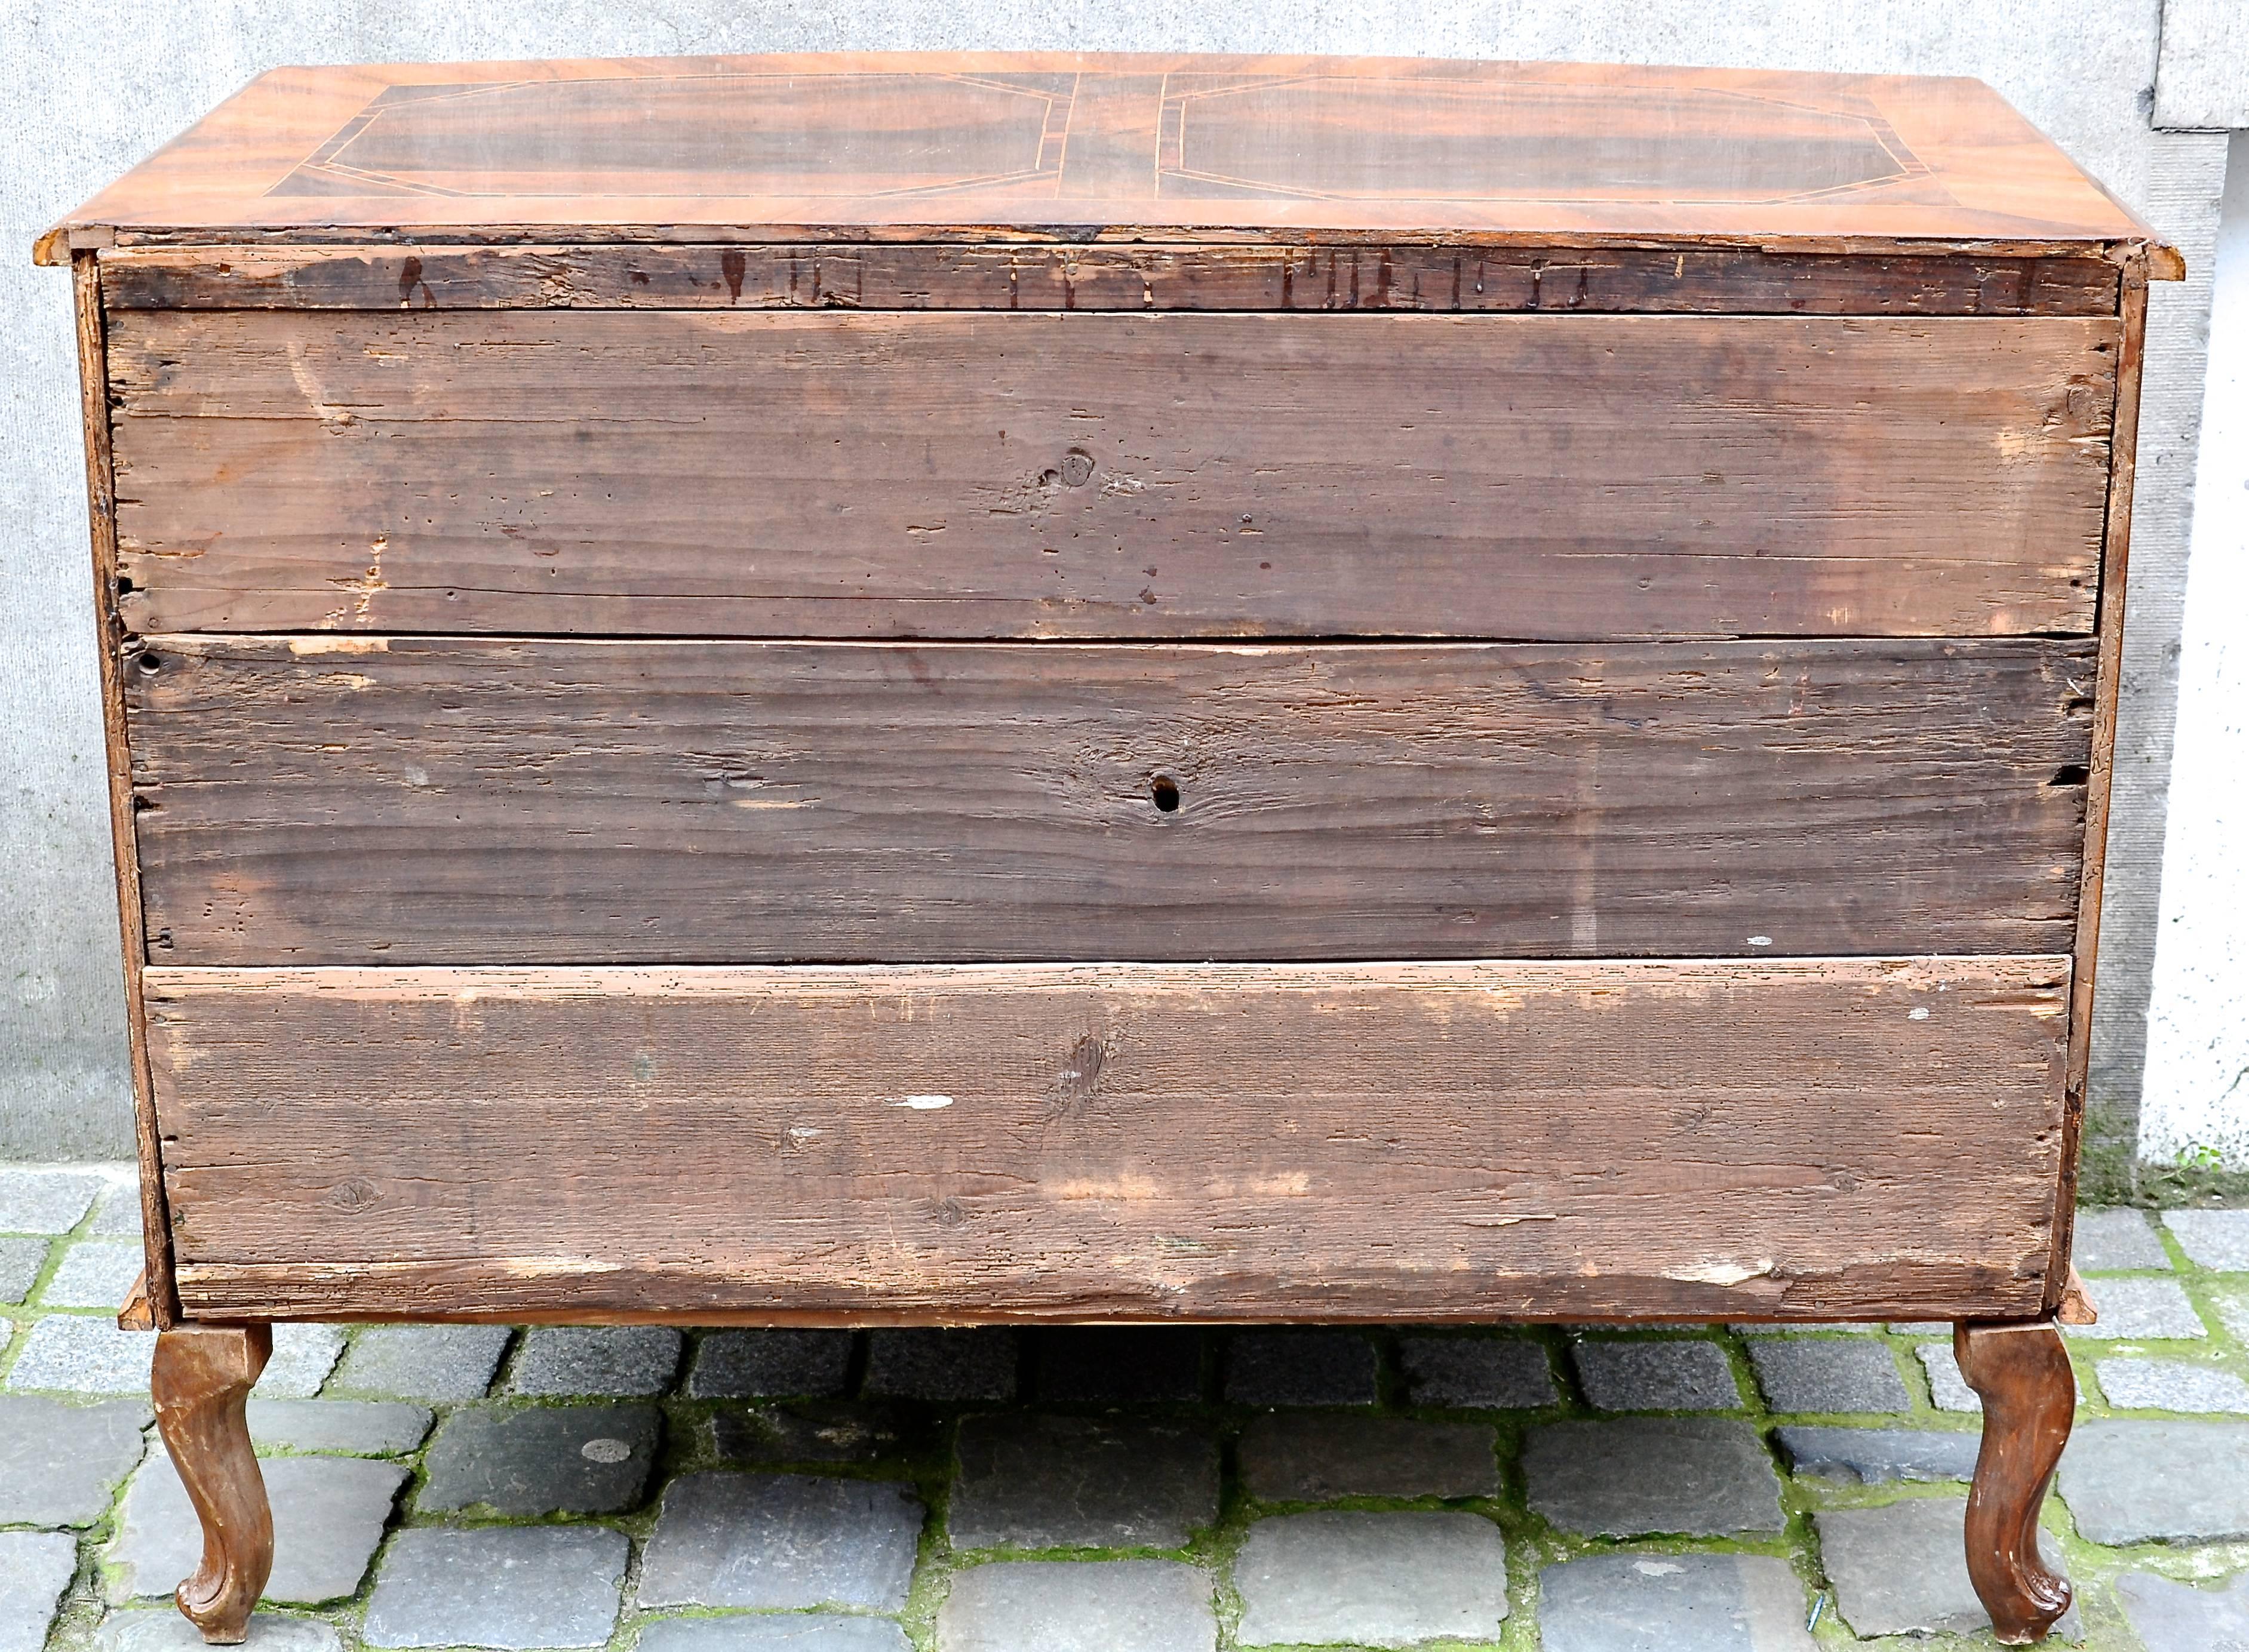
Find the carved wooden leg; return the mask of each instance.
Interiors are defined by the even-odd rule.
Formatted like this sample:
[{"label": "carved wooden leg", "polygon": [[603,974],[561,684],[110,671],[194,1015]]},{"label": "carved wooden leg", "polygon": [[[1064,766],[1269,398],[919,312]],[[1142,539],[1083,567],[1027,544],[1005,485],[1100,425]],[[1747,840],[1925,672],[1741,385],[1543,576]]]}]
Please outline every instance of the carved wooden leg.
[{"label": "carved wooden leg", "polygon": [[152,1374],[153,1397],[159,1429],[201,1522],[205,1546],[200,1567],[175,1591],[178,1607],[210,1643],[236,1644],[244,1641],[251,1613],[271,1575],[274,1530],[263,1479],[252,1450],[244,1410],[247,1395],[272,1353],[270,1326],[191,1326],[159,1333]]},{"label": "carved wooden leg", "polygon": [[2075,1401],[2074,1377],[2060,1333],[2050,1321],[2017,1324],[1958,1324],[1955,1330],[1955,1352],[1963,1374],[1984,1401],[1984,1431],[1966,1516],[1966,1557],[1971,1580],[2003,1645],[2028,1645],[2040,1641],[2071,1605],[2069,1582],[2048,1568],[2039,1549],[2039,1513],[2071,1429]]}]

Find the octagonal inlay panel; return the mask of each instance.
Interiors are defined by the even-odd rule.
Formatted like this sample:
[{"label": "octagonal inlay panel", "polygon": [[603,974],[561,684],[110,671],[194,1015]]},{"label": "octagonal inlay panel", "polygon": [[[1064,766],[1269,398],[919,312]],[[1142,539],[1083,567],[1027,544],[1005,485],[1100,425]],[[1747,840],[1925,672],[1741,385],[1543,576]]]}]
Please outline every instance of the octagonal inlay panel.
[{"label": "octagonal inlay panel", "polygon": [[861,73],[818,76],[654,76],[470,86],[403,86],[388,89],[272,191],[275,195],[853,196],[946,189],[1052,175],[1059,168],[1072,77],[1032,74],[972,78]]},{"label": "octagonal inlay panel", "polygon": [[1506,199],[1771,202],[1799,199],[1915,176],[1927,171],[1872,113],[1820,110],[1709,89],[1608,87],[1595,99],[1575,88],[1517,82],[1406,82],[1336,77],[1184,89],[1174,80],[1164,113],[1160,163],[1166,194],[1292,195],[1327,198],[1481,200]]}]

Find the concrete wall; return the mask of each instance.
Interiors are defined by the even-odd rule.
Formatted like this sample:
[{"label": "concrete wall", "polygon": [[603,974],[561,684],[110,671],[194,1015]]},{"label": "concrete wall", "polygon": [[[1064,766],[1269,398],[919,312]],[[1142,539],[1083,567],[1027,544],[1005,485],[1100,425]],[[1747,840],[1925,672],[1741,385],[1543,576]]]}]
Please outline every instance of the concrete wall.
[{"label": "concrete wall", "polygon": [[2155,293],[2134,545],[2135,589],[2095,1056],[2095,1093],[2125,1128],[2136,1105],[2160,873],[2192,469],[2224,137],[2151,130],[2162,0],[1635,0],[1596,8],[1500,0],[1317,0],[1219,7],[1174,0],[907,0],[850,9],[719,0],[216,0],[174,8],[81,1],[0,10],[0,1155],[123,1152],[127,1111],[65,279],[25,264],[29,240],[45,223],[155,147],[256,72],[278,63],[861,47],[1270,50],[1585,59],[1974,75],[1988,80],[2184,249],[2194,279]]},{"label": "concrete wall", "polygon": [[2216,270],[2216,294],[2180,671],[2180,700],[2140,1146],[2142,1156],[2156,1162],[2215,1153],[2233,1165],[2249,1165],[2249,132],[2234,135]]}]

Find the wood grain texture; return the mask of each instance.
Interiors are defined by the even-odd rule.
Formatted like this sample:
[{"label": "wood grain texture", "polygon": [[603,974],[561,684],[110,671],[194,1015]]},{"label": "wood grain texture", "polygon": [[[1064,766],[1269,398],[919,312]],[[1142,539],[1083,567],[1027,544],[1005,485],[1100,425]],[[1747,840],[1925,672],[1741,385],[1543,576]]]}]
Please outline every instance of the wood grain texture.
[{"label": "wood grain texture", "polygon": [[196,1324],[159,1332],[152,1363],[152,1390],[158,1429],[201,1525],[203,1541],[200,1565],[175,1591],[177,1607],[210,1644],[231,1645],[244,1642],[251,1614],[272,1573],[275,1536],[272,1512],[246,1422],[245,1402],[272,1353],[271,1326]]},{"label": "wood grain texture", "polygon": [[1963,1376],[1983,1400],[1984,1431],[1965,1518],[1964,1540],[1970,1576],[2002,1646],[2040,1642],[2072,1604],[2072,1585],[2049,1566],[2040,1551],[2039,1517],[2069,1436],[2077,1397],[2074,1374],[2061,1334],[2051,1321],[2013,1324],[1962,1323],[1955,1327],[1955,1355]]},{"label": "wood grain texture", "polygon": [[2074,929],[2088,731],[2088,640],[1618,646],[887,644],[193,637],[154,638],[127,662],[144,907],[154,959],[180,964],[1278,958],[1854,952],[2066,950]]},{"label": "wood grain texture", "polygon": [[827,243],[814,245],[121,249],[104,255],[104,301],[113,310],[780,309],[1061,311],[1238,310],[2111,316],[2117,312],[2120,267],[2097,257],[2022,258],[1790,252],[1749,248],[1268,247],[1228,245],[992,245]]},{"label": "wood grain texture", "polygon": [[856,53],[276,69],[42,237],[38,255],[112,243],[442,240],[1683,240],[1828,250],[1854,240],[2063,251],[2175,264],[2177,256],[1985,86],[1973,80],[1733,70],[1333,57],[988,53]]},{"label": "wood grain texture", "polygon": [[2049,958],[1250,966],[1075,965],[804,970],[150,970],[151,1020],[187,1307],[196,1314],[455,1314],[568,1304],[584,1314],[698,1310],[869,1318],[1793,1318],[2032,1313],[2042,1298],[2057,1179],[2068,962]]},{"label": "wood grain texture", "polygon": [[505,312],[399,314],[119,312],[110,343],[124,610],[133,628],[973,637],[1448,635],[1571,639],[1682,634],[1988,634],[2091,631],[2103,527],[2118,329],[2115,319]]},{"label": "wood grain texture", "polygon": [[[2066,1276],[2070,1258],[2094,1018],[2094,1004],[2121,682],[2141,386],[2146,344],[2148,292],[2145,278],[2132,271],[2125,284],[2112,469],[2100,588],[2099,642],[2086,813],[2086,846],[2075,938],[2071,1045],[2068,1070],[2062,1217],[2057,1227],[2054,1268]],[[2063,1303],[2050,1297],[2048,1313],[2059,1312]]]},{"label": "wood grain texture", "polygon": [[99,263],[90,253],[72,259],[74,306],[106,766],[120,926],[129,1072],[134,1091],[139,1200],[145,1258],[142,1285],[151,1326],[166,1330],[177,1322],[169,1219],[162,1191],[160,1138],[143,1039],[145,1019],[140,975],[146,955],[121,665],[126,631],[118,607],[117,543],[107,379],[107,341]]}]

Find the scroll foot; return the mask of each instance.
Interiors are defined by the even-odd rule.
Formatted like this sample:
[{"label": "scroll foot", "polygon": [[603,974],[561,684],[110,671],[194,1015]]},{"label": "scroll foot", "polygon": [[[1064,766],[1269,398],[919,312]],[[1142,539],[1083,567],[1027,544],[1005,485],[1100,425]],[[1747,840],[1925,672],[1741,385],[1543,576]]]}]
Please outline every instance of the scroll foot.
[{"label": "scroll foot", "polygon": [[1970,1578],[2004,1646],[2039,1642],[2072,1603],[2071,1585],[2046,1566],[2038,1545],[2039,1514],[2071,1429],[2075,1401],[2074,1380],[2060,1335],[2051,1321],[2018,1324],[1962,1323],[1955,1327],[1955,1353],[1964,1379],[1984,1398],[1984,1432],[1965,1518],[1966,1558]]},{"label": "scroll foot", "polygon": [[175,1591],[178,1607],[211,1644],[238,1644],[245,1639],[251,1614],[272,1573],[274,1532],[264,1480],[252,1450],[245,1415],[246,1399],[272,1352],[270,1326],[189,1326],[158,1333],[151,1384],[158,1428],[199,1518],[204,1540],[201,1565]]}]

